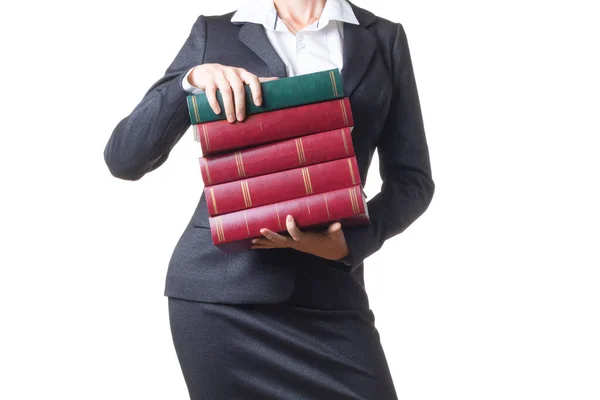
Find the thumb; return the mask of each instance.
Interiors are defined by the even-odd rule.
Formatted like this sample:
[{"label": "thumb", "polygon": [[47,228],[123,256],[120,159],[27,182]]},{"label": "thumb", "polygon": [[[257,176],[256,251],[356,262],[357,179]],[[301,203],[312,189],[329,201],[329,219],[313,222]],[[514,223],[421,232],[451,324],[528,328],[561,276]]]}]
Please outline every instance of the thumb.
[{"label": "thumb", "polygon": [[329,226],[327,230],[328,233],[331,234],[337,233],[341,231],[341,223],[339,222],[335,222]]}]

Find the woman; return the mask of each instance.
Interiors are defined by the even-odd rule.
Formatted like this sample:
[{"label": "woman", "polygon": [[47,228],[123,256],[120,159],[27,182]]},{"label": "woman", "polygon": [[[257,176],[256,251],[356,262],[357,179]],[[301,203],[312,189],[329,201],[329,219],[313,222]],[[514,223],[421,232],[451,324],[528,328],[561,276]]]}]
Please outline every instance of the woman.
[{"label": "woman", "polygon": [[[264,230],[264,238],[256,239],[253,250],[227,255],[212,245],[204,194],[175,249],[168,268],[165,293],[169,298],[170,321],[175,346],[191,399],[397,399],[364,285],[364,259],[379,249],[384,241],[403,231],[426,210],[434,191],[418,96],[406,36],[401,25],[378,17],[344,0],[263,0],[249,2],[233,14],[198,18],[182,48],[162,78],[151,87],[134,111],[117,125],[106,147],[104,157],[113,176],[134,181],[165,163],[170,151],[190,126],[185,96],[205,90],[216,113],[224,112],[230,122],[244,120],[243,84],[249,84],[256,104],[261,104],[261,81],[334,68],[341,70],[344,94],[350,98],[355,124],[352,135],[361,177],[365,183],[372,154],[377,148],[383,182],[382,191],[368,202],[371,223],[365,227],[343,228],[335,222],[324,232],[301,232],[290,215],[287,219],[288,236]],[[224,110],[214,101],[217,88],[223,94]]]}]

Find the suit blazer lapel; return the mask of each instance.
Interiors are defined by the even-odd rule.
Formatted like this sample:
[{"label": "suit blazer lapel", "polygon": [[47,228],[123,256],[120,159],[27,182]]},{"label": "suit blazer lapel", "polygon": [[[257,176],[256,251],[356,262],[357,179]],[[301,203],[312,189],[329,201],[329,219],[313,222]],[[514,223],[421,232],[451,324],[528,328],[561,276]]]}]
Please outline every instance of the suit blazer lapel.
[{"label": "suit blazer lapel", "polygon": [[376,40],[372,33],[365,28],[375,21],[375,16],[371,13],[349,2],[358,21],[359,25],[344,23],[343,26],[344,37],[343,42],[343,67],[341,73],[344,90],[344,95],[349,97],[354,91],[364,75],[367,71],[370,62],[375,52],[377,45]]},{"label": "suit blazer lapel", "polygon": [[287,77],[287,72],[285,64],[274,49],[267,37],[262,25],[251,23],[244,23],[242,27],[239,30],[238,36],[241,41],[264,61],[275,76],[282,78]]}]

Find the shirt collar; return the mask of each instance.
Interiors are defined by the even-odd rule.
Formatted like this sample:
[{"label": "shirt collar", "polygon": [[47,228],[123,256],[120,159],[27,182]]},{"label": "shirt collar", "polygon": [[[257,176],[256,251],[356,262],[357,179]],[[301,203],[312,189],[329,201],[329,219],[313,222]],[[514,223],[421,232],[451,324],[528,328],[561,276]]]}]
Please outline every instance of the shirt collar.
[{"label": "shirt collar", "polygon": [[[263,25],[267,30],[286,30],[281,21],[277,21],[277,12],[275,8],[273,0],[247,0],[244,3],[231,18],[231,22],[249,22]],[[326,26],[330,21],[334,20],[359,25],[359,23],[349,3],[345,0],[327,0],[325,6],[318,22],[315,26],[314,30],[320,29]]]}]

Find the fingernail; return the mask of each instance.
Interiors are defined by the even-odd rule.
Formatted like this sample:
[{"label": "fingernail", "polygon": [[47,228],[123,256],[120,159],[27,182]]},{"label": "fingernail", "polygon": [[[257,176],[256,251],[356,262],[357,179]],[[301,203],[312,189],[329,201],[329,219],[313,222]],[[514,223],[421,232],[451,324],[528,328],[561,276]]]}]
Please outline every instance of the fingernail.
[{"label": "fingernail", "polygon": [[238,121],[242,121],[244,117],[245,116],[241,113],[238,113],[237,116]]},{"label": "fingernail", "polygon": [[235,120],[235,119],[232,115],[228,115],[227,118],[228,122],[234,122]]},{"label": "fingernail", "polygon": [[254,99],[255,105],[260,106],[261,104],[261,98],[259,97],[257,97]]},{"label": "fingernail", "polygon": [[293,217],[290,215],[287,216],[287,221],[289,222],[293,222]]}]

